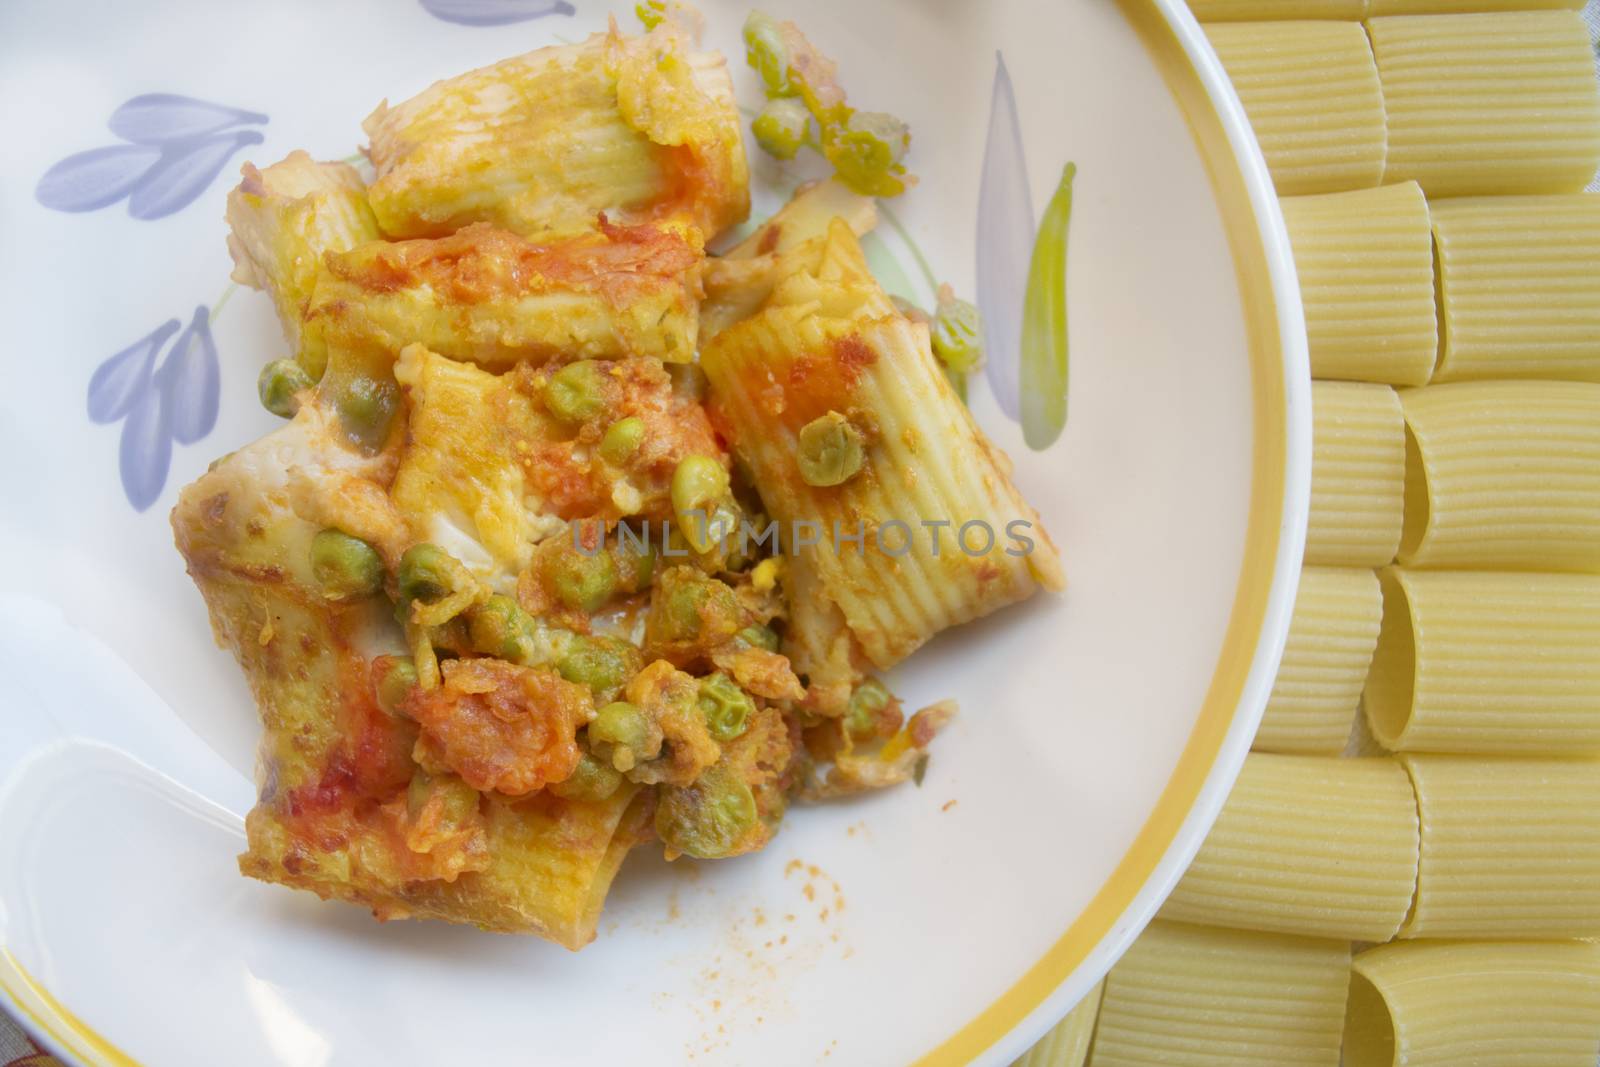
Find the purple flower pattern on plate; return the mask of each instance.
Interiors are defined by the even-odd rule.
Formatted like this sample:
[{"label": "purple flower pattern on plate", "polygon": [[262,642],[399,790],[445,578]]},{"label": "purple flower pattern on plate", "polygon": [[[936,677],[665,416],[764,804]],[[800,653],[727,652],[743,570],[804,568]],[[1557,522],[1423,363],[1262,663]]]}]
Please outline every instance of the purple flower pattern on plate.
[{"label": "purple flower pattern on plate", "polygon": [[245,147],[264,141],[260,130],[243,128],[267,123],[266,115],[173,94],[147,94],[132,98],[114,112],[107,125],[124,143],[95,148],[63,158],[42,176],[35,189],[35,199],[46,208],[72,213],[98,210],[127,198],[129,215],[140,220],[160,219],[189,205],[209,187],[233,155]]},{"label": "purple flower pattern on plate", "polygon": [[91,377],[87,392],[87,412],[92,422],[106,424],[122,421],[118,468],[125,495],[135,510],[144,511],[160,496],[169,472],[173,444],[191,444],[205,437],[216,424],[220,397],[220,365],[210,326],[210,310],[201,305],[180,333],[180,321],[173,318],[102,362]]},{"label": "purple flower pattern on plate", "polygon": [[996,63],[977,214],[975,279],[977,302],[983,319],[986,375],[996,400],[1004,413],[1014,421],[1020,418],[1020,353],[1023,305],[1035,235],[1034,216],[1018,113],[1011,79],[1002,56],[996,52]]},{"label": "purple flower pattern on plate", "polygon": [[565,0],[420,0],[421,6],[430,14],[443,21],[468,26],[498,26],[522,22],[553,15],[572,16],[576,8]]}]

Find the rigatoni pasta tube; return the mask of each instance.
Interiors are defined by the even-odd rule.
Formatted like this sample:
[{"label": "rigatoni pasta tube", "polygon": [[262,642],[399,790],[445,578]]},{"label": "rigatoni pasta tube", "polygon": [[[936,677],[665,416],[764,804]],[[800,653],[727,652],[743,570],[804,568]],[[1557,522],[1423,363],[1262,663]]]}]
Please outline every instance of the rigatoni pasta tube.
[{"label": "rigatoni pasta tube", "polygon": [[1400,393],[1407,430],[1406,510],[1398,561],[1413,566],[1600,571],[1600,383],[1501,381],[1453,383]]},{"label": "rigatoni pasta tube", "polygon": [[1401,758],[1413,781],[1421,820],[1421,847],[1416,900],[1400,935],[1404,938],[1503,938],[1526,939],[1600,936],[1600,780],[1600,763],[1580,759],[1484,758],[1450,755],[1408,755]]},{"label": "rigatoni pasta tube", "polygon": [[232,280],[271,295],[286,339],[293,350],[300,348],[302,323],[325,252],[341,252],[382,236],[367,201],[365,184],[355,168],[343,162],[315,162],[305,151],[297,151],[261,171],[247,162],[242,169],[243,181],[228,194],[226,215],[230,231],[226,243],[234,263]]},{"label": "rigatoni pasta tube", "polygon": [[1368,0],[1189,0],[1188,6],[1197,20],[1208,23],[1221,22],[1269,20],[1358,20],[1364,17]]},{"label": "rigatoni pasta tube", "polygon": [[1403,515],[1405,459],[1404,426],[1400,403],[1393,389],[1385,385],[1314,381],[1312,388],[1313,426],[1312,486],[1305,556],[1306,563],[1374,567],[1391,562],[1399,545]]},{"label": "rigatoni pasta tube", "polygon": [[1600,945],[1576,941],[1536,943],[1396,943],[1368,949],[1354,958],[1344,1037],[1344,1067],[1454,1067],[1461,1064],[1515,1064],[1519,1067],[1593,1067],[1600,1055]]},{"label": "rigatoni pasta tube", "polygon": [[1384,941],[1401,926],[1411,900],[1417,862],[1417,811],[1406,772],[1392,758],[1358,759],[1250,753],[1222,811],[1194,861],[1162,909],[1162,918],[1268,931],[1357,940]]},{"label": "rigatoni pasta tube", "polygon": [[1372,734],[1390,750],[1492,753],[1561,753],[1600,749],[1600,576],[1468,571],[1433,572],[1394,567],[1379,573],[1383,591],[1383,623],[1362,703]]},{"label": "rigatoni pasta tube", "polygon": [[1370,569],[1307,566],[1302,572],[1282,661],[1253,747],[1260,751],[1334,755],[1344,750],[1358,712],[1360,697],[1378,635],[1382,606],[1378,579]]},{"label": "rigatoni pasta tube", "polygon": [[1414,181],[1369,190],[1282,199],[1281,205],[1293,252],[1305,312],[1312,376],[1415,386],[1426,383],[1432,373],[1437,350],[1433,260],[1428,205]]},{"label": "rigatoni pasta tube", "polygon": [[1203,27],[1243,103],[1280,196],[1374,187],[1383,177],[1386,145],[1384,104],[1369,42],[1359,23],[1328,21],[1219,23]]},{"label": "rigatoni pasta tube", "polygon": [[1104,982],[1098,984],[1054,1027],[1025,1054],[1013,1063],[1012,1067],[1081,1067],[1085,1063],[1096,1027]]},{"label": "rigatoni pasta tube", "polygon": [[1578,192],[1586,186],[1600,164],[1600,99],[1588,34],[1579,14],[1569,11],[1381,17],[1367,23],[1387,113],[1389,146],[1384,181],[1416,180],[1430,198],[1491,193]]},{"label": "rigatoni pasta tube", "polygon": [[1422,386],[1433,372],[1437,349],[1437,316],[1434,311],[1434,249],[1427,222],[1427,203],[1415,181],[1391,186],[1282,200],[1284,225],[1288,230],[1304,306],[1312,377],[1388,383],[1392,386]]},{"label": "rigatoni pasta tube", "polygon": [[1350,953],[1350,943],[1155,921],[1143,933],[1107,976],[1090,1067],[1338,1067]]},{"label": "rigatoni pasta tube", "polygon": [[1580,10],[1584,5],[1584,0],[1368,0],[1368,16],[1440,14],[1513,11],[1518,10]]},{"label": "rigatoni pasta tube", "polygon": [[1492,377],[1550,378],[1600,381],[1600,195],[1577,194],[1517,197],[1475,197],[1441,201],[1432,206],[1432,225],[1438,262],[1441,339],[1435,382]]}]

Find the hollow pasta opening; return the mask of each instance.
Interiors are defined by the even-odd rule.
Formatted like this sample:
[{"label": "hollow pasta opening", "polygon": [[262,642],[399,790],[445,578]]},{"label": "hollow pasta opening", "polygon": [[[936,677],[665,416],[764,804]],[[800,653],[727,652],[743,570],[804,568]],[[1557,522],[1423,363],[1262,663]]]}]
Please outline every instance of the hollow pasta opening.
[{"label": "hollow pasta opening", "polygon": [[1431,523],[1431,503],[1426,466],[1419,444],[1408,421],[1405,427],[1405,460],[1402,532],[1398,558],[1401,563],[1409,563],[1418,553],[1428,534]]},{"label": "hollow pasta opening", "polygon": [[1368,979],[1356,972],[1352,972],[1347,1003],[1343,1041],[1343,1067],[1390,1067],[1394,1064],[1397,1039],[1394,1021],[1388,1006],[1381,993]]},{"label": "hollow pasta opening", "polygon": [[1396,748],[1409,725],[1414,704],[1416,649],[1412,607],[1401,579],[1391,568],[1379,572],[1382,595],[1382,617],[1378,641],[1363,697],[1363,703],[1369,727],[1374,736],[1388,748]]},{"label": "hollow pasta opening", "polygon": [[1431,241],[1432,251],[1433,294],[1436,322],[1436,356],[1431,375],[1439,375],[1445,367],[1448,353],[1447,308],[1443,267],[1443,252],[1435,230]]}]

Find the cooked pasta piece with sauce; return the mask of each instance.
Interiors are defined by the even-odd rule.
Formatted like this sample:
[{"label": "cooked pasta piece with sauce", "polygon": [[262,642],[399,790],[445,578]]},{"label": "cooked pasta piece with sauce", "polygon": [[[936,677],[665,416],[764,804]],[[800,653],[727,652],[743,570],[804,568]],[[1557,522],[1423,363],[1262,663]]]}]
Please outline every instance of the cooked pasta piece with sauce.
[{"label": "cooked pasta piece with sauce", "polygon": [[[868,271],[859,245],[846,222],[837,220],[814,259],[778,281],[761,312],[713,337],[702,356],[715,404],[731,431],[734,448],[751,470],[763,503],[785,534],[796,530],[794,569],[808,571],[818,613],[836,615],[859,655],[857,667],[887,668],[938,632],[1063,584],[1059,558],[1041,523],[1009,480],[1009,462],[979,431],[934,361],[926,327],[901,317]],[[830,637],[802,633],[793,640],[797,649],[832,642]],[[828,675],[824,664],[798,660],[801,673]],[[804,522],[816,543],[801,548]],[[832,538],[853,537],[834,551]]]},{"label": "cooked pasta piece with sauce", "polygon": [[692,235],[657,225],[615,226],[603,219],[597,230],[538,243],[486,225],[471,225],[446,238],[370,243],[327,257],[307,313],[307,344],[375,349],[393,356],[413,341],[446,356],[501,370],[520,362],[640,356],[681,363],[694,359],[703,256]]},{"label": "cooked pasta piece with sauce", "polygon": [[1433,371],[1437,343],[1429,208],[1417,184],[1409,182],[1376,189],[1281,199],[1281,206],[1292,249],[1305,312],[1312,375],[1318,377],[1416,386],[1426,383]]},{"label": "cooked pasta piece with sauce", "polygon": [[272,299],[291,351],[299,350],[303,320],[324,254],[344,251],[381,236],[367,200],[365,183],[354,167],[340,162],[314,162],[305,151],[295,151],[283,160],[260,171],[248,162],[243,168],[243,182],[228,195],[226,216],[230,231],[227,242],[234,264],[233,281],[268,292]]},{"label": "cooked pasta piece with sauce", "polygon": [[1440,328],[1440,358],[1434,380],[1440,382],[1493,377],[1569,379],[1600,382],[1600,197],[1590,194],[1548,196],[1459,198],[1432,204],[1432,225],[1438,261]]},{"label": "cooked pasta piece with sauce", "polygon": [[545,48],[435,84],[401,105],[381,105],[364,123],[377,176],[368,194],[382,230],[395,238],[442,236],[470,223],[487,222],[530,238],[587,229],[600,211],[623,223],[681,220],[698,228],[706,239],[743,219],[748,210],[748,178],[737,109],[725,59],[717,52],[698,52],[675,22],[669,19],[641,38],[626,38],[613,29],[579,44]]},{"label": "cooked pasta piece with sauce", "polygon": [[1600,97],[1587,30],[1580,16],[1571,10],[1452,15],[1402,15],[1369,19],[1367,24],[1387,115],[1388,151],[1385,182],[1416,181],[1430,198],[1485,194],[1579,192],[1587,185],[1600,165]]},{"label": "cooked pasta piece with sauce", "polygon": [[1374,736],[1392,751],[1557,754],[1600,750],[1600,576],[1488,572],[1429,572],[1396,567],[1380,572],[1383,594],[1383,623],[1363,698],[1366,720]]},{"label": "cooked pasta piece with sauce", "polygon": [[1402,757],[1415,788],[1421,823],[1421,846],[1415,903],[1399,935],[1404,938],[1487,938],[1538,939],[1600,936],[1600,823],[1594,816],[1600,808],[1600,764],[1588,759],[1477,758],[1469,756],[1409,755]]},{"label": "cooked pasta piece with sauce", "polygon": [[1395,391],[1386,385],[1317,381],[1312,384],[1313,434],[1312,488],[1305,555],[1308,564],[1378,567],[1391,562],[1399,545],[1404,512],[1405,441],[1402,409]]},{"label": "cooked pasta piece with sauce", "polygon": [[1283,657],[1253,747],[1259,751],[1308,754],[1336,755],[1344,750],[1359,712],[1361,693],[1376,645],[1383,608],[1378,578],[1368,569],[1308,566],[1303,569]]},{"label": "cooked pasta piece with sauce", "polygon": [[1503,381],[1454,383],[1401,393],[1407,435],[1406,509],[1398,560],[1409,566],[1593,571],[1600,571],[1600,383]]},{"label": "cooked pasta piece with sauce", "polygon": [[1368,38],[1359,23],[1331,21],[1213,23],[1203,27],[1245,108],[1280,197],[1374,187],[1384,179],[1386,146],[1384,101]]},{"label": "cooked pasta piece with sauce", "polygon": [[1159,920],[1150,924],[1107,976],[1089,1065],[1096,1067],[1338,1067],[1350,954],[1349,942],[1213,928]]},{"label": "cooked pasta piece with sauce", "polygon": [[1418,839],[1416,803],[1405,771],[1391,758],[1354,759],[1250,753],[1209,837],[1159,914],[1166,919],[1351,940],[1383,941],[1393,936],[1405,919],[1417,871]]},{"label": "cooked pasta piece with sauce", "polygon": [[1344,1067],[1452,1067],[1461,1063],[1515,1064],[1519,1067],[1591,1067],[1600,1057],[1600,945],[1576,941],[1547,942],[1399,943],[1370,948],[1354,957],[1344,1035]]}]

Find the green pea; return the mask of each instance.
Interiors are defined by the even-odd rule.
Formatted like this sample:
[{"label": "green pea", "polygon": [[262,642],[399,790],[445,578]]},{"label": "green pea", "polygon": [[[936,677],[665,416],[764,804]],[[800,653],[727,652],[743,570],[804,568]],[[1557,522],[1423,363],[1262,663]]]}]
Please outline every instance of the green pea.
[{"label": "green pea", "polygon": [[864,460],[863,436],[843,415],[834,410],[805,424],[798,436],[797,461],[802,478],[809,485],[820,487],[838,486],[854,476],[862,467]]},{"label": "green pea", "polygon": [[939,303],[931,332],[932,351],[948,369],[962,373],[975,370],[983,355],[981,318],[976,307],[967,301],[952,298]]},{"label": "green pea", "polygon": [[487,601],[472,608],[468,617],[468,636],[474,651],[528,666],[536,654],[536,622],[512,597],[502,594],[494,594]]},{"label": "green pea", "polygon": [[599,414],[605,409],[608,383],[606,372],[599,363],[591,360],[583,360],[567,365],[552,375],[547,384],[544,399],[545,407],[559,419],[570,424],[581,423]]},{"label": "green pea", "polygon": [[397,572],[397,584],[402,604],[416,600],[432,602],[440,599],[452,592],[452,571],[460,565],[444,550],[430,543],[419,543],[408,549],[402,557]]},{"label": "green pea", "polygon": [[417,683],[418,677],[414,662],[410,657],[389,657],[376,686],[376,694],[380,708],[390,714],[398,714],[401,705]]},{"label": "green pea", "polygon": [[698,553],[708,553],[721,546],[737,529],[738,513],[730,494],[730,479],[728,471],[720,462],[710,456],[690,455],[679,461],[673,473],[670,490],[670,496],[678,526],[691,547]]},{"label": "green pea", "polygon": [[810,140],[811,115],[803,104],[793,99],[776,99],[768,102],[753,121],[751,129],[760,148],[776,158],[786,160],[794,158],[800,148]]},{"label": "green pea", "polygon": [[688,787],[663,787],[654,822],[657,833],[666,845],[675,851],[701,859],[716,859],[735,854],[757,821],[756,803],[749,785],[719,766],[714,766]]},{"label": "green pea", "polygon": [[452,774],[430,775],[420,769],[414,772],[407,789],[407,809],[411,818],[415,820],[432,797],[443,795],[444,825],[459,826],[477,814],[480,794],[460,778]]},{"label": "green pea", "polygon": [[709,642],[732,636],[738,630],[738,602],[731,588],[717,580],[699,576],[687,568],[675,568],[657,585],[647,621],[647,632],[653,640],[670,643]]},{"label": "green pea", "polygon": [[371,595],[382,587],[385,571],[382,559],[371,544],[335,529],[325,529],[314,535],[310,548],[311,573],[327,598],[342,600]]},{"label": "green pea", "polygon": [[562,798],[586,802],[599,802],[608,799],[615,794],[623,779],[621,774],[613,767],[590,753],[585,752],[571,775],[564,780],[552,783],[548,786],[549,791]]},{"label": "green pea", "polygon": [[642,711],[634,704],[617,700],[602,707],[587,728],[589,740],[627,748],[635,752],[641,752],[649,744],[649,723]]},{"label": "green pea", "polygon": [[562,604],[571,609],[589,613],[596,611],[616,592],[618,581],[616,562],[608,551],[596,551],[594,555],[585,555],[568,542],[545,557],[543,567],[545,576],[551,590]]},{"label": "green pea", "polygon": [[899,161],[909,146],[909,132],[904,123],[890,115],[876,112],[854,112],[843,126],[833,126],[823,132],[823,153],[834,167],[838,178],[853,190],[864,195],[896,196],[905,190],[905,182],[896,176],[905,172]]},{"label": "green pea", "polygon": [[746,627],[739,631],[736,637],[748,645],[771,652],[776,652],[780,645],[780,639],[774,630],[767,626],[758,624]]},{"label": "green pea", "polygon": [[645,536],[635,538],[621,534],[619,529],[619,533],[610,550],[616,568],[620,590],[629,593],[639,592],[649,587],[657,561],[657,554],[653,543]]},{"label": "green pea", "polygon": [[575,636],[557,666],[558,672],[568,681],[588,687],[596,695],[613,694],[622,688],[643,666],[642,657],[638,649],[630,643],[616,638]]},{"label": "green pea", "polygon": [[336,406],[346,432],[360,444],[372,448],[380,447],[388,434],[389,426],[399,404],[398,388],[393,381],[383,381],[362,375],[353,377],[345,381],[337,393]]},{"label": "green pea", "polygon": [[292,418],[299,409],[298,395],[315,384],[309,374],[294,360],[278,359],[265,364],[258,378],[258,394],[263,407],[270,412],[285,418]]},{"label": "green pea", "polygon": [[702,679],[699,686],[698,705],[712,737],[719,742],[731,741],[744,733],[750,716],[755,712],[754,701],[742,689],[727,676],[719,672]]},{"label": "green pea", "polygon": [[621,465],[638,450],[645,436],[645,425],[643,420],[636,416],[630,416],[611,424],[606,431],[598,447],[599,453],[604,460],[614,465]]},{"label": "green pea", "polygon": [[894,699],[889,690],[877,679],[869,678],[856,687],[849,699],[844,724],[849,733],[858,739],[871,736],[876,733],[880,714]]},{"label": "green pea", "polygon": [[752,11],[745,21],[742,32],[746,47],[746,60],[756,70],[762,81],[765,92],[770,97],[784,97],[794,95],[798,89],[790,82],[788,50],[779,24],[770,16],[758,11]]}]

